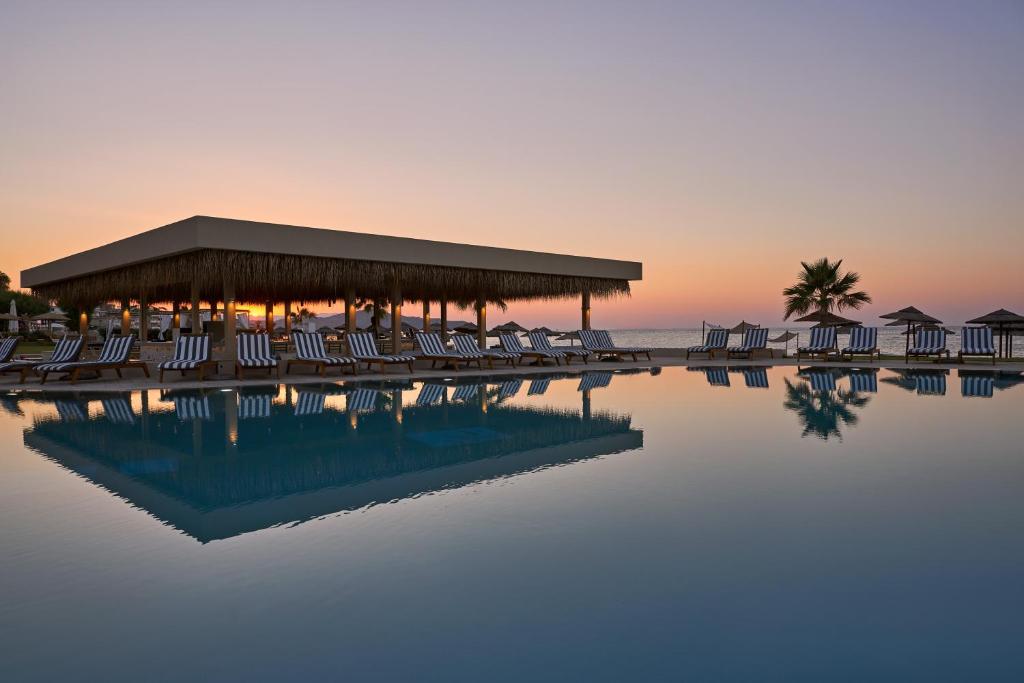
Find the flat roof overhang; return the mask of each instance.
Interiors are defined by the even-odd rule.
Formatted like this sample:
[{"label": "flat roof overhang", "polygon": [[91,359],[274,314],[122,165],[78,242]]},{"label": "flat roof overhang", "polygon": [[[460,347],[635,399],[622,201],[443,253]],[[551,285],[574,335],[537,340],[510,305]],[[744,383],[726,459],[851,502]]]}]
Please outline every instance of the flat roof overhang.
[{"label": "flat roof overhang", "polygon": [[366,262],[381,264],[459,269],[562,278],[588,279],[623,282],[628,293],[628,281],[642,279],[642,264],[637,262],[427,240],[202,216],[190,218],[24,270],[21,274],[21,286],[44,291],[56,285],[198,252],[215,251],[320,259],[339,259],[351,264]]}]

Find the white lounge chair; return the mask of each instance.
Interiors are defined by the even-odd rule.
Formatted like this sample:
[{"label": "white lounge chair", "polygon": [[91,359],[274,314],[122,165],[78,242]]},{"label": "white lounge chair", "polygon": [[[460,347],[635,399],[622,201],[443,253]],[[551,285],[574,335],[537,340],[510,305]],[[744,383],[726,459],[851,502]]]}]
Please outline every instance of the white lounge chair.
[{"label": "white lounge chair", "polygon": [[212,360],[210,335],[205,334],[198,335],[181,335],[176,342],[173,359],[158,364],[159,381],[163,383],[165,371],[179,371],[182,376],[189,370],[197,370],[200,382],[204,379],[205,369],[210,366],[217,367],[217,362]]},{"label": "white lounge chair", "polygon": [[944,356],[948,359],[950,355],[946,345],[946,332],[942,329],[930,329],[928,330],[917,330],[915,337],[915,342],[913,346],[906,351],[905,362],[908,362],[910,358],[927,357],[935,356],[938,361]]},{"label": "white lounge chair", "polygon": [[633,361],[637,361],[639,355],[644,355],[649,360],[652,349],[644,347],[616,347],[607,330],[578,330],[577,333],[584,349],[589,351],[599,358],[606,357],[615,357],[621,359],[625,356],[631,356]]},{"label": "white lounge chair", "polygon": [[858,326],[851,329],[849,341],[847,346],[840,350],[840,354],[842,358],[849,357],[852,362],[854,355],[867,355],[870,362],[873,356],[880,356],[880,351],[877,344],[878,327],[860,327]]},{"label": "white lounge chair", "polygon": [[367,365],[367,369],[371,369],[373,365],[377,365],[382,374],[386,365],[405,365],[409,372],[413,372],[413,367],[416,357],[408,354],[397,354],[389,355],[380,353],[377,348],[373,334],[362,332],[352,332],[347,335],[350,354],[359,361]]},{"label": "white lounge chair", "polygon": [[296,351],[296,357],[287,361],[286,374],[289,374],[293,365],[305,365],[312,366],[321,376],[325,376],[328,368],[337,366],[342,373],[345,367],[350,367],[353,375],[358,373],[358,361],[355,357],[331,355],[327,353],[323,338],[318,332],[311,333],[296,331],[291,335]]},{"label": "white lounge chair", "polygon": [[825,360],[831,353],[838,353],[837,342],[837,332],[835,327],[812,328],[809,343],[797,349],[797,356],[798,363],[802,356],[820,356]]},{"label": "white lounge chair", "polygon": [[505,361],[507,365],[516,366],[521,357],[520,354],[497,349],[479,349],[475,338],[470,335],[464,334],[453,334],[451,338],[455,347],[455,351],[468,357],[472,357],[478,354],[483,354],[487,360],[490,368],[493,369],[493,361],[497,360],[501,361]]},{"label": "white lounge chair", "polygon": [[729,347],[727,351],[727,358],[732,358],[735,356],[744,356],[751,359],[753,352],[767,350],[768,336],[769,332],[768,328],[749,328],[744,334],[743,340],[741,344],[737,346]]},{"label": "white lounge chair", "polygon": [[529,332],[528,336],[532,349],[536,351],[551,352],[556,352],[562,354],[568,366],[571,358],[581,358],[586,365],[588,357],[592,354],[587,349],[574,347],[553,347],[547,335],[542,332]]},{"label": "white lounge chair", "polygon": [[703,344],[689,347],[687,349],[686,356],[687,360],[693,353],[708,354],[709,358],[713,358],[716,351],[724,351],[727,347],[730,330],[722,328],[714,328],[709,331]]},{"label": "white lounge chair", "polygon": [[961,348],[958,354],[958,361],[963,364],[965,356],[991,356],[993,366],[996,362],[996,351],[991,328],[987,327],[963,327],[961,333]]},{"label": "white lounge chair", "polygon": [[457,370],[460,363],[467,366],[474,362],[481,370],[486,356],[478,351],[473,352],[453,351],[447,349],[438,333],[431,333],[417,332],[414,337],[415,346],[420,350],[419,358],[431,361],[431,368],[435,368],[438,363],[449,364]]},{"label": "white lounge chair", "polygon": [[12,373],[16,372],[20,374],[20,383],[24,382],[28,374],[33,373],[34,369],[43,364],[54,364],[76,362],[80,356],[85,344],[84,337],[67,337],[58,341],[49,359],[34,361],[22,361],[18,360],[0,363],[0,374]]},{"label": "white lounge chair", "polygon": [[48,375],[55,373],[66,373],[73,384],[77,382],[82,371],[95,372],[101,378],[103,370],[111,369],[115,371],[118,377],[122,376],[121,369],[136,368],[143,370],[145,376],[149,378],[149,372],[147,364],[141,361],[128,360],[135,340],[134,335],[115,335],[106,340],[97,359],[90,361],[62,362],[49,362],[41,364],[35,367],[35,372],[41,375],[41,383],[45,383]]},{"label": "white lounge chair", "polygon": [[237,358],[235,364],[235,376],[238,380],[242,379],[242,369],[266,369],[269,376],[276,369],[280,377],[279,362],[271,350],[269,334],[263,333],[247,333],[237,335]]},{"label": "white lounge chair", "polygon": [[518,336],[513,333],[499,333],[499,342],[503,350],[510,353],[515,353],[524,358],[534,358],[536,364],[542,364],[544,360],[549,359],[556,361],[556,365],[560,365],[562,359],[566,359],[568,365],[567,355],[559,351],[542,351],[534,349],[526,349],[522,344]]}]

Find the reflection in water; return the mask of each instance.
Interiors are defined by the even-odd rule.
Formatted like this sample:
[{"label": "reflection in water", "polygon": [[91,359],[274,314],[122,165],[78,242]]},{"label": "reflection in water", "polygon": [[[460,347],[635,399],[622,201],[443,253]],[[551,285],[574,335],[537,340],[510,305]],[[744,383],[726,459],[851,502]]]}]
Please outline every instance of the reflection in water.
[{"label": "reflection in water", "polygon": [[[638,448],[643,442],[642,432],[631,427],[629,416],[589,409],[590,389],[609,385],[612,372],[585,374],[580,384],[583,405],[577,408],[554,408],[532,401],[513,402],[524,380],[456,384],[451,392],[445,383],[421,383],[417,392],[410,383],[363,386],[324,384],[281,389],[276,386],[246,388],[241,390],[169,391],[150,411],[147,393],[140,394],[143,409],[132,408],[133,395],[68,395],[34,400],[52,402],[56,415],[36,417],[24,436],[25,444],[202,542],[292,522]],[[577,381],[543,377],[529,380],[541,395],[553,382]],[[403,405],[403,391],[415,390],[411,405]],[[90,402],[102,404],[102,412],[90,410]]]},{"label": "reflection in water", "polygon": [[887,383],[921,395],[928,395],[941,396],[946,394],[948,369],[899,369],[890,371],[893,375],[882,380]]},{"label": "reflection in water", "polygon": [[[851,390],[837,388],[837,378],[846,373],[843,369],[829,368],[810,368],[798,372],[799,382],[794,382],[785,377],[785,399],[783,405],[785,409],[796,413],[803,428],[802,437],[813,435],[824,440],[834,437],[842,441],[841,426],[856,426],[860,420],[854,409],[862,409],[869,404],[871,398],[864,395],[865,391],[853,389],[853,382],[851,373]],[[860,377],[858,385],[866,381]]]}]

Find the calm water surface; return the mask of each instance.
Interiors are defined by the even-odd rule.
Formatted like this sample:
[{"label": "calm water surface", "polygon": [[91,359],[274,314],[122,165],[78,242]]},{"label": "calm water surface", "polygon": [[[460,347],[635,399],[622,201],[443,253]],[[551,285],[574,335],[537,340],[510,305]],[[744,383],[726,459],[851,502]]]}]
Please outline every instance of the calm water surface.
[{"label": "calm water surface", "polygon": [[5,680],[262,680],[306,677],[379,680],[1024,681],[1024,388],[1021,375],[734,368],[552,376],[513,381],[384,384],[111,395],[11,393],[0,394],[0,642]]}]

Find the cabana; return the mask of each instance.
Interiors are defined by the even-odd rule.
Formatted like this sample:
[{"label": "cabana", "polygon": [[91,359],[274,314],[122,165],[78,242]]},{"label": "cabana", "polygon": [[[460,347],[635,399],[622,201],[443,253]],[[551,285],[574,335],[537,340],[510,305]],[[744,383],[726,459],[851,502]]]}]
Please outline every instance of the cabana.
[{"label": "cabana", "polygon": [[[180,304],[189,303],[193,329],[199,329],[198,312],[202,301],[224,318],[224,348],[221,360],[236,360],[236,317],[239,301],[267,305],[268,329],[273,329],[273,304],[284,303],[286,322],[293,304],[344,301],[347,332],[355,331],[357,300],[370,300],[390,307],[391,320],[400,320],[403,302],[439,303],[442,328],[446,328],[448,303],[476,308],[478,346],[485,348],[487,303],[578,297],[581,302],[581,328],[590,329],[591,299],[629,295],[631,281],[642,279],[642,263],[463,244],[201,216],[196,216],[22,271],[21,284],[44,298],[73,302],[85,311],[104,301],[121,302],[123,329],[129,328],[132,300],[139,303],[141,329],[148,329],[148,306],[159,301],[172,304],[174,331],[181,327]],[[401,351],[400,326],[391,330],[390,353]],[[89,326],[84,312],[77,323],[84,334]]]}]

